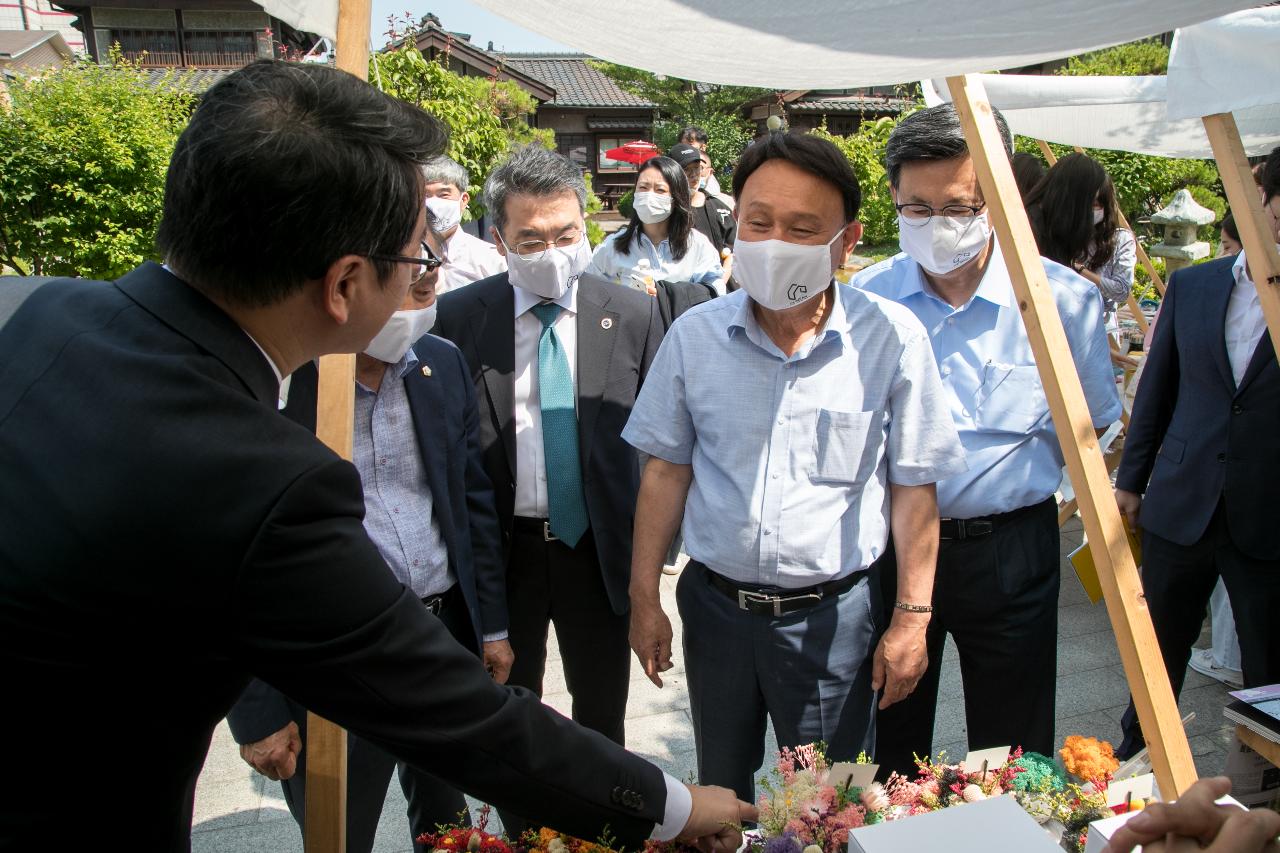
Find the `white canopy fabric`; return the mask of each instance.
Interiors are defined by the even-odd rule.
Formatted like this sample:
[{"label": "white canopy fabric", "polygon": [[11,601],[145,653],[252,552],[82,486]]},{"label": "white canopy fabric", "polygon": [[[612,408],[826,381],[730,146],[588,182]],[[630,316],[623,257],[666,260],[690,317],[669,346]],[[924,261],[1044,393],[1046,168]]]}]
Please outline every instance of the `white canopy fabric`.
[{"label": "white canopy fabric", "polygon": [[[703,82],[783,89],[826,89],[875,85],[1016,67],[1117,44],[1177,27],[1190,25],[1253,5],[1253,0],[1006,0],[808,0],[786,3],[775,0],[645,0],[633,6],[606,0],[474,0],[480,6],[530,30],[603,59],[654,72]],[[337,0],[264,0],[263,8],[289,23],[328,37],[336,34]]]},{"label": "white canopy fabric", "polygon": [[1172,119],[1196,118],[1221,112],[1275,104],[1280,100],[1280,5],[1245,10],[1177,31],[1173,41],[1168,72],[1169,80],[1168,114]]},{"label": "white canopy fabric", "polygon": [[[1128,77],[1076,77],[1037,75],[978,75],[993,106],[1002,111],[1013,133],[1066,145],[1133,152],[1166,157],[1211,158],[1213,154],[1201,118],[1170,119],[1168,101],[1172,88],[1172,77],[1156,76]],[[1280,142],[1280,87],[1271,87],[1270,104],[1235,110],[1235,116],[1246,151],[1252,155],[1266,154]],[[930,105],[952,100],[944,80],[921,81],[926,103]],[[1221,112],[1224,108],[1220,97],[1212,111]]]}]

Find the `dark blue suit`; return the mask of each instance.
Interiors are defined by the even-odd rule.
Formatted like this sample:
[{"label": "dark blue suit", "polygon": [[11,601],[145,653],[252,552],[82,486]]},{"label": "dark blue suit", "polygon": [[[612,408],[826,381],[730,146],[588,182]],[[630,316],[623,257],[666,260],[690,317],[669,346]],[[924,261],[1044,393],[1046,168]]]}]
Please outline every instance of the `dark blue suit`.
[{"label": "dark blue suit", "polygon": [[[412,346],[419,363],[403,378],[426,483],[433,500],[433,513],[447,548],[449,568],[458,581],[439,616],[461,644],[478,653],[483,635],[507,630],[505,573],[492,487],[481,463],[474,386],[460,351],[450,342],[428,334]],[[371,849],[390,774],[397,762],[389,753],[352,735],[348,740],[348,851],[355,853]],[[296,720],[305,735],[305,709],[265,683],[254,680],[227,717],[234,737],[240,744],[257,742]],[[399,776],[408,801],[412,834],[434,829],[437,822],[453,823],[465,805],[462,795],[425,773],[403,765]],[[317,374],[312,364],[294,373],[285,415],[314,430]],[[301,825],[303,818],[305,762],[301,761],[294,777],[282,784],[289,807]]]},{"label": "dark blue suit", "polygon": [[[1237,388],[1227,353],[1224,327],[1234,282],[1231,257],[1179,270],[1170,280],[1136,397],[1115,486],[1144,496],[1139,520],[1144,531],[1143,582],[1145,595],[1175,693],[1180,692],[1192,645],[1198,637],[1208,601],[1219,575],[1227,588],[1237,626],[1246,686],[1280,682],[1280,541],[1274,510],[1274,490],[1280,479],[1280,370],[1270,333],[1264,333]],[[1126,720],[1126,747],[1138,745],[1132,710]]]}]

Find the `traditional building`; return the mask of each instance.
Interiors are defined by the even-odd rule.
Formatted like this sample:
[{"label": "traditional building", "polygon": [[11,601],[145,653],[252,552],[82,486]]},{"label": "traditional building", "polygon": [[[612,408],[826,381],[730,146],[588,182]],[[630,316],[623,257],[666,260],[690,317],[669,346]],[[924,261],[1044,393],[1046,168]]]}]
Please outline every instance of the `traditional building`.
[{"label": "traditional building", "polygon": [[73,60],[73,53],[59,31],[23,30],[0,30],[0,73],[5,75],[38,73],[46,69],[59,67]]},{"label": "traditional building", "polygon": [[68,48],[75,53],[85,53],[84,35],[73,26],[75,15],[58,8],[48,0],[9,0],[9,2],[0,2],[0,31],[55,31],[59,33]]},{"label": "traditional building", "polygon": [[855,132],[864,120],[874,120],[888,116],[896,116],[913,105],[911,87],[884,86],[837,90],[803,90],[782,92],[755,101],[744,109],[744,117],[755,123],[758,133],[764,133],[769,116],[780,116],[792,130],[807,131],[820,126],[825,122],[828,132],[837,135],[847,135]]}]

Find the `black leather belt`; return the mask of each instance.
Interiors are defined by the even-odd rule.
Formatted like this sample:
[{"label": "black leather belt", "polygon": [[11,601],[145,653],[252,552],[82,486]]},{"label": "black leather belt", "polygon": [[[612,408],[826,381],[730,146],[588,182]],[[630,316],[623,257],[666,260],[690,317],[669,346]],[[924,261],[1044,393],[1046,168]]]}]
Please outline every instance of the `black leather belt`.
[{"label": "black leather belt", "polygon": [[453,591],[455,587],[454,586],[442,593],[425,597],[421,599],[425,608],[433,614],[438,616],[443,609],[448,597]]},{"label": "black leather belt", "polygon": [[558,537],[551,533],[549,520],[534,518],[515,516],[513,520],[513,530],[539,536],[541,536],[545,542],[560,541]]},{"label": "black leather belt", "polygon": [[960,540],[976,538],[991,534],[998,528],[1043,508],[1047,505],[1056,505],[1054,498],[1051,497],[1042,502],[1004,513],[966,519],[940,518],[940,540]]},{"label": "black leather belt", "polygon": [[[791,589],[740,584],[722,576],[707,568],[706,575],[709,584],[737,604],[740,609],[761,615],[780,616],[811,608],[827,598],[837,596],[849,590],[866,577],[867,570],[860,570],[842,578],[813,586]],[[706,566],[692,560],[692,564]]]}]

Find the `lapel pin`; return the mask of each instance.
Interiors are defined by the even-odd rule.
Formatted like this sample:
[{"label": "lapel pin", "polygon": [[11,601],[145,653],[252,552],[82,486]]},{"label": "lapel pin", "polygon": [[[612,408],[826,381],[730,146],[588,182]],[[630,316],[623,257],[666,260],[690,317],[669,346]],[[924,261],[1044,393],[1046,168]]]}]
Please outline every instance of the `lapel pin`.
[{"label": "lapel pin", "polygon": [[432,377],[432,371],[429,365],[423,365],[421,369],[422,375],[425,377]]},{"label": "lapel pin", "polygon": [[611,329],[613,325],[613,319],[606,317],[601,320],[600,323],[602,329],[607,330]]}]

